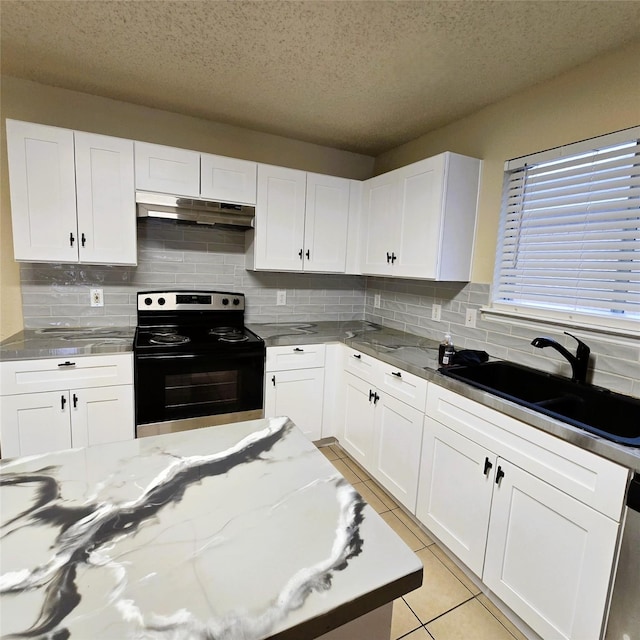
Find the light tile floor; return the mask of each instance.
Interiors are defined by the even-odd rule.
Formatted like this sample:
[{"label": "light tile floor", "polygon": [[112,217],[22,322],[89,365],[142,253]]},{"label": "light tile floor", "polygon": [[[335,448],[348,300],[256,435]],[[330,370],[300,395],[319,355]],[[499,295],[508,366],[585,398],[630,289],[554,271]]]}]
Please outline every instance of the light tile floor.
[{"label": "light tile floor", "polygon": [[419,588],[394,601],[391,638],[407,640],[526,640],[525,636],[505,617],[450,559],[419,525],[337,444],[319,447],[321,451],[419,557],[424,565],[423,585]]}]

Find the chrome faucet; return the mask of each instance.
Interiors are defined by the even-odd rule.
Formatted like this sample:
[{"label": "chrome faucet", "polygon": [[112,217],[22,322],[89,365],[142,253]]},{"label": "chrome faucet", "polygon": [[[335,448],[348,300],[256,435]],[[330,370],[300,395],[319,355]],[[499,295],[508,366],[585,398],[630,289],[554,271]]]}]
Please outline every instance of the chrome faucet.
[{"label": "chrome faucet", "polygon": [[536,348],[552,347],[555,349],[568,360],[572,368],[572,381],[585,385],[590,354],[590,348],[583,342],[568,332],[563,332],[567,335],[575,339],[578,343],[576,355],[571,354],[567,349],[551,338],[547,337],[537,337],[530,343]]}]

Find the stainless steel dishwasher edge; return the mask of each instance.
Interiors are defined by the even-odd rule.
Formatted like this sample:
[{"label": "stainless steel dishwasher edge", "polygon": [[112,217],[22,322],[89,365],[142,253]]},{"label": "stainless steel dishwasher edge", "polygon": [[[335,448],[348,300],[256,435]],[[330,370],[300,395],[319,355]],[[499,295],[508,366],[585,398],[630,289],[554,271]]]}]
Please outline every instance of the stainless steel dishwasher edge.
[{"label": "stainless steel dishwasher edge", "polygon": [[629,486],[626,503],[627,509],[620,550],[619,561],[612,594],[609,616],[605,640],[640,640],[640,473],[635,473]]}]

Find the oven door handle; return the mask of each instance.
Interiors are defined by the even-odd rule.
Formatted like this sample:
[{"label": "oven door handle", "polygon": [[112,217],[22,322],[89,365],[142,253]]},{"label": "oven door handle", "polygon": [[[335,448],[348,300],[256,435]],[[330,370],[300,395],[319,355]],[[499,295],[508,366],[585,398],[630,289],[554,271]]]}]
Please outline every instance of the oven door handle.
[{"label": "oven door handle", "polygon": [[193,359],[199,356],[196,354],[182,354],[160,355],[145,354],[143,355],[136,355],[135,357],[140,360],[165,360],[188,359]]}]

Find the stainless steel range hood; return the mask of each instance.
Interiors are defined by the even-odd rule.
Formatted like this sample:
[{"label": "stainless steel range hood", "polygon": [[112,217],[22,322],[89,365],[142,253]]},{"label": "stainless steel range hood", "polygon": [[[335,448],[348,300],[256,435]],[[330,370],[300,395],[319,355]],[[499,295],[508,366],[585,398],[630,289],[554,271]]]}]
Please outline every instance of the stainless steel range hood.
[{"label": "stainless steel range hood", "polygon": [[247,205],[192,199],[164,194],[136,191],[137,214],[139,218],[150,217],[161,218],[242,231],[252,228],[256,207]]}]

